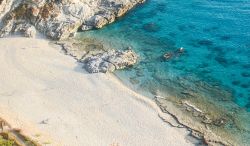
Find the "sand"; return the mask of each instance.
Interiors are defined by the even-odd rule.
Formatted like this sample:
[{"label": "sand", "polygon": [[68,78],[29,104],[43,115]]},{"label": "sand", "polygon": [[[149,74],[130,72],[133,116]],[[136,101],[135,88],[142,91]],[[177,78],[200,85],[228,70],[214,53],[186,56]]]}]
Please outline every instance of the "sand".
[{"label": "sand", "polygon": [[6,120],[14,127],[21,129],[23,133],[42,144],[42,145],[83,146],[163,146],[172,145],[176,146],[193,145],[188,139],[189,132],[185,129],[172,127],[161,119],[158,115],[159,110],[156,106],[153,101],[134,92],[122,84],[111,74],[88,74],[82,69],[82,65],[77,63],[72,57],[63,54],[59,47],[57,48],[51,46],[47,40],[22,38],[5,38],[0,40],[0,116]]}]

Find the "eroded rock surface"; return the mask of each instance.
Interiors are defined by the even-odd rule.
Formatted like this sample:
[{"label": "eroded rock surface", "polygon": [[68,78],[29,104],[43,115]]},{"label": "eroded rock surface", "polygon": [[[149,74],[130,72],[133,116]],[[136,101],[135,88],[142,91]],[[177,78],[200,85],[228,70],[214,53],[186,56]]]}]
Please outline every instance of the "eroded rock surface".
[{"label": "eroded rock surface", "polygon": [[[72,34],[76,32],[79,28],[83,30],[87,30],[96,28],[100,28],[107,24],[114,22],[116,18],[121,16],[136,5],[140,3],[144,2],[144,0],[0,0],[0,37],[5,37],[12,33],[21,33],[27,36],[33,36],[34,32],[32,27],[21,27],[24,28],[20,30],[16,27],[32,25],[32,26],[41,33],[45,35],[49,38],[57,40],[61,40],[67,38]],[[22,32],[28,32],[29,35],[27,35]]]},{"label": "eroded rock surface", "polygon": [[80,62],[81,62],[85,65],[83,67],[90,73],[99,73],[99,72],[103,73],[112,72],[119,69],[123,69],[127,67],[133,66],[137,61],[138,59],[138,55],[129,47],[125,50],[117,50],[105,47],[103,44],[95,40],[91,40],[79,41],[75,40],[61,41],[57,42],[56,44],[61,46],[65,53],[72,56]]},{"label": "eroded rock surface", "polygon": [[128,49],[124,51],[117,50],[119,51],[115,51],[113,50],[98,54],[99,55],[92,56],[84,60],[85,64],[84,68],[90,73],[96,73],[100,72],[104,73],[109,72],[113,72],[114,70],[123,69],[130,66],[134,65],[137,61],[137,57],[138,58],[134,51]]}]

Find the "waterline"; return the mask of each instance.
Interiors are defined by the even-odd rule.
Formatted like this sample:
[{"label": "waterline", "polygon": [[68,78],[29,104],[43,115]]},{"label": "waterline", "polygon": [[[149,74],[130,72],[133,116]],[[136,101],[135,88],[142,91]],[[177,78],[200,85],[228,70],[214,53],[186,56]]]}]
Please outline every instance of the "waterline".
[{"label": "waterline", "polygon": [[[82,38],[93,38],[111,48],[120,49],[124,49],[130,46],[139,54],[140,58],[138,64],[133,67],[126,70],[118,71],[116,73],[124,83],[136,91],[152,98],[156,95],[164,97],[180,109],[182,109],[183,115],[188,115],[207,127],[215,133],[232,141],[245,146],[249,141],[250,137],[250,116],[249,112],[250,106],[250,77],[249,69],[250,65],[249,46],[250,25],[248,23],[249,17],[250,3],[243,0],[238,2],[204,1],[197,0],[187,1],[161,1],[150,0],[133,11],[116,23],[99,30],[80,33],[77,37]],[[205,113],[206,117],[205,119],[198,116],[193,116],[194,113],[186,111],[185,102],[190,103]],[[186,51],[182,54],[174,57],[170,60],[166,60],[162,57],[165,53],[174,52],[180,47],[184,47]]]}]

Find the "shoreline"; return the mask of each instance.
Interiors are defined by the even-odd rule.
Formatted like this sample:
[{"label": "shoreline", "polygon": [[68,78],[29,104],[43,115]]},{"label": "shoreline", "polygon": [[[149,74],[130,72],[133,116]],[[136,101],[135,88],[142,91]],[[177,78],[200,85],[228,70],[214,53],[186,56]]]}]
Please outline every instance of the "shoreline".
[{"label": "shoreline", "polygon": [[[115,75],[113,75],[116,81],[117,79],[120,84],[121,84],[136,94],[140,96],[139,100],[144,100],[157,111],[159,117],[162,121],[167,123],[171,125],[172,127],[181,128],[187,129],[192,137],[199,141],[203,144],[214,145],[222,145],[229,146],[237,144],[238,143],[230,143],[233,141],[227,141],[232,139],[223,138],[212,132],[210,129],[200,125],[202,123],[200,123],[193,117],[188,115],[184,115],[185,113],[184,111],[179,108],[183,108],[183,107],[179,105],[175,105],[176,103],[162,96],[154,95],[152,94],[153,98],[150,98],[145,95],[138,93],[131,87],[125,85],[119,77]],[[185,107],[188,112],[192,111],[197,113],[204,114],[204,112],[193,104],[194,103],[188,103],[190,102],[186,101],[182,103],[180,103],[187,106]]]},{"label": "shoreline", "polygon": [[[203,89],[208,88],[204,91],[210,91],[211,95],[204,96],[204,94],[197,92],[193,92],[192,87],[189,93],[189,86],[185,86],[182,88],[178,88],[180,84],[178,79],[174,82],[176,86],[170,86],[173,84],[169,84],[169,88],[165,88],[160,86],[148,86],[144,83],[149,83],[149,85],[157,85],[155,84],[150,84],[150,82],[143,82],[143,80],[139,83],[138,79],[142,75],[138,75],[137,79],[137,83],[132,82],[128,79],[133,79],[139,69],[135,65],[135,69],[128,69],[129,71],[118,72],[118,75],[122,81],[127,86],[131,89],[137,92],[139,88],[139,93],[147,97],[153,98],[157,95],[165,99],[160,101],[159,106],[162,106],[163,110],[169,111],[168,110],[169,105],[165,102],[171,103],[176,108],[178,112],[173,109],[171,113],[174,115],[178,114],[180,119],[181,123],[199,131],[204,134],[208,143],[216,143],[228,145],[244,145],[247,140],[247,121],[246,123],[247,114],[242,110],[234,103],[230,100],[231,96],[227,97],[228,93],[227,91],[212,84],[203,84],[207,82],[197,82],[196,87],[198,92],[199,86]],[[116,39],[112,37],[110,38],[104,36],[103,34],[110,36],[106,29],[95,35],[94,32],[87,33],[86,35],[82,34],[77,35],[77,38],[83,42],[86,40],[91,39],[95,40],[97,45],[103,43],[109,47],[106,48],[125,48],[134,42],[129,42],[129,40]],[[226,108],[222,106],[223,103],[232,105]],[[140,50],[137,47],[137,54]],[[212,103],[210,99],[215,99]],[[217,100],[218,104],[214,104]],[[111,28],[111,33],[114,33]],[[137,45],[136,43],[135,50],[136,50]],[[160,79],[156,81],[161,82]],[[217,96],[220,99],[216,99]],[[215,98],[210,98],[212,96]],[[124,42],[128,41],[129,43]],[[208,99],[205,98],[208,96]],[[184,94],[185,98],[182,94]],[[221,106],[217,105],[221,104]],[[179,91],[186,91],[182,92]]]},{"label": "shoreline", "polygon": [[[141,143],[150,144],[157,143],[161,145],[167,144],[184,145],[192,145],[189,139],[193,139],[188,136],[190,132],[182,128],[174,128],[163,121],[159,117],[160,108],[150,99],[138,94],[124,85],[112,74],[87,74],[77,65],[72,57],[59,53],[60,49],[53,49],[43,40],[33,40],[27,44],[27,38],[8,38],[0,40],[0,42],[6,42],[3,46],[2,50],[11,49],[2,54],[15,55],[7,58],[8,69],[13,69],[13,61],[17,70],[26,74],[16,74],[15,80],[8,78],[8,73],[4,73],[6,77],[2,82],[3,83],[25,93],[19,93],[18,96],[14,93],[8,93],[8,100],[4,99],[6,94],[0,96],[1,102],[0,108],[9,112],[1,112],[0,115],[8,121],[15,127],[20,127],[24,133],[32,139],[45,143],[46,138],[52,138],[51,142],[59,140],[55,137],[62,136],[68,140],[64,139],[60,143],[71,143],[73,139],[70,133],[66,134],[67,130],[67,126],[71,127],[72,133],[77,133],[81,135],[92,133],[92,136],[101,134],[93,131],[100,131],[95,126],[90,128],[84,124],[88,124],[92,125],[94,121],[88,120],[84,118],[79,121],[86,121],[81,124],[74,118],[79,118],[77,113],[88,113],[89,117],[96,120],[99,118],[103,119],[101,124],[104,129],[109,130],[111,134],[118,129],[127,131],[126,137],[129,137],[137,133],[134,138],[139,139],[149,138]],[[118,134],[113,136],[103,136],[110,140],[114,138],[119,139],[117,143],[124,145],[124,143],[136,145],[139,141],[131,139],[124,139],[122,135]],[[98,146],[98,139],[92,138],[84,142],[77,137],[78,143],[76,145],[89,143],[94,145],[94,141]],[[110,116],[104,116],[102,111],[95,111],[99,108],[107,107],[112,109],[103,112],[106,114],[111,114]],[[27,87],[19,87],[18,84],[22,83],[23,76],[27,82]],[[85,85],[94,86],[99,90],[106,92],[101,93],[97,93],[90,87]],[[170,116],[165,115],[164,119],[168,119],[172,122],[175,122]],[[118,118],[118,121],[125,125],[118,125],[113,120]],[[71,97],[77,97],[77,99],[68,99],[70,94],[76,95]],[[138,124],[140,125],[138,131],[134,131],[134,127]],[[61,85],[65,81],[69,82],[66,87]],[[24,57],[34,57],[31,62]],[[44,86],[46,82],[54,86],[48,87]],[[50,81],[64,81],[58,84]],[[9,90],[10,88],[1,86],[2,89]],[[35,133],[41,133],[39,137],[35,137]],[[53,129],[60,126],[66,129]],[[20,45],[14,44],[8,41],[14,41]],[[41,118],[38,113],[43,114],[44,119]],[[75,124],[79,128],[78,130],[73,128]],[[112,94],[114,87],[118,90]],[[33,111],[30,116],[28,109]],[[53,61],[49,61],[48,58],[54,58]],[[29,82],[35,87],[29,87]],[[90,109],[86,110],[80,109],[89,107]],[[61,117],[59,121],[54,116]],[[116,103],[108,106],[117,99]],[[64,115],[57,115],[63,111]],[[78,80],[85,81],[86,85]],[[93,111],[91,107],[98,108]],[[18,115],[12,115],[7,113],[14,113]],[[77,67],[71,67],[74,63]],[[65,79],[68,75],[71,79]],[[92,115],[90,111],[97,113]],[[60,120],[64,124],[58,124]],[[13,47],[20,48],[12,50]],[[26,106],[18,105],[20,104],[26,104]],[[51,114],[48,109],[53,110]],[[80,134],[79,129],[84,133]],[[21,44],[26,44],[23,48]],[[23,51],[28,51],[24,55]],[[45,117],[49,117],[48,122]],[[38,73],[38,76],[32,72]],[[47,74],[52,71],[53,74]],[[64,107],[64,104],[70,104]],[[56,92],[57,88],[61,89]],[[50,96],[50,98],[46,97],[45,95]],[[90,101],[85,103],[84,100]],[[12,84],[14,80],[16,84]],[[64,91],[66,89],[71,92]],[[88,96],[85,98],[80,96]],[[111,140],[109,144],[113,144]],[[3,60],[3,55],[0,59]],[[70,83],[73,79],[73,84]],[[166,137],[167,134],[171,137]],[[81,84],[85,86],[84,89]],[[35,53],[41,53],[39,55]],[[46,69],[48,65],[48,71]],[[70,112],[72,110],[76,112]],[[112,114],[114,117],[110,117]],[[44,124],[38,124],[43,122]],[[46,128],[48,125],[50,128]],[[140,137],[144,135],[146,137]],[[178,138],[178,144],[176,140]],[[7,46],[11,44],[12,46]],[[27,68],[28,66],[32,68]],[[35,67],[41,65],[37,68]],[[76,93],[71,93],[73,91]],[[115,109],[118,111],[113,111]],[[134,112],[129,112],[131,110]],[[149,128],[153,126],[154,128]],[[57,80],[53,79],[58,78]]]},{"label": "shoreline", "polygon": [[[170,91],[166,90],[166,96],[164,91],[154,94],[155,91],[149,91],[150,95],[152,94],[153,99],[146,97],[151,97],[146,94],[147,90],[139,92],[135,90],[113,74],[108,74],[107,77],[100,77],[101,80],[111,80],[112,83],[116,84],[118,88],[122,88],[128,92],[128,94],[136,98],[135,100],[138,101],[147,107],[153,109],[157,113],[159,118],[173,127],[184,128],[188,130],[192,135],[198,139],[204,139],[205,143],[213,145],[219,144],[224,145],[240,145],[241,141],[246,143],[244,137],[248,129],[244,127],[247,122],[240,122],[240,120],[244,121],[244,118],[247,118],[247,114],[243,113],[237,116],[241,110],[236,106],[232,105],[235,103],[227,103],[232,106],[232,110],[227,111],[227,108],[223,108],[219,106],[215,106],[211,101],[204,96],[204,100],[201,94],[194,96],[188,92],[183,92],[184,96],[189,95],[193,96],[191,99],[178,100],[171,95],[179,96],[174,94]],[[106,8],[109,7],[108,2],[103,8],[107,10],[103,13],[96,12],[90,13],[93,17],[90,19],[86,18],[87,21],[83,23],[74,18],[67,15],[63,16],[70,19],[72,23],[78,25],[73,27],[80,28],[80,22],[82,30],[87,30],[95,28],[100,28],[105,25],[113,22],[122,15],[139,4],[144,2],[144,0],[134,0],[138,3],[134,5],[120,5],[115,3],[116,7],[112,3],[112,9],[116,8],[114,13],[110,13]],[[55,39],[74,37],[76,29],[71,29],[64,33],[64,28],[68,28],[69,25],[64,27],[57,27],[59,30],[53,30],[47,29],[55,26],[51,25],[47,28],[43,25],[43,28],[35,28],[33,22],[30,25],[27,18],[12,17],[12,19],[15,23],[21,20],[24,21],[20,26],[20,30],[13,30],[13,32],[6,32],[6,35],[17,32],[23,35],[31,37],[37,37],[36,31],[44,32],[42,30],[48,30],[52,33],[47,34],[48,37]],[[25,70],[27,69],[19,66],[20,64],[16,63],[16,69],[24,71],[20,77],[27,76],[32,79],[26,81],[33,82],[35,78],[37,78],[36,74],[44,76],[44,74]],[[0,91],[0,97],[11,97],[15,91],[11,92],[5,92],[4,85],[10,85],[6,83],[0,88],[4,89],[2,94]],[[78,10],[77,2],[75,1],[72,3],[66,3],[69,7],[73,6],[77,12]],[[25,2],[24,5],[20,3],[21,9],[17,8],[11,10],[8,13],[12,13],[19,14],[14,11],[24,10],[21,6],[26,6]],[[28,7],[34,8],[40,11],[48,6],[34,7],[28,4]],[[81,72],[81,64],[77,63],[77,67],[73,69],[74,71]],[[86,8],[86,13],[89,8],[93,10],[96,8],[89,5],[85,7],[85,2],[84,5],[79,7]],[[45,125],[48,124],[47,118],[39,121]],[[27,92],[28,96],[32,96],[40,93]],[[57,7],[57,3],[52,3],[51,11],[52,10]],[[56,19],[60,20],[60,24],[64,24],[64,20],[61,20],[62,17],[57,17]],[[56,16],[57,13],[51,12],[47,13],[52,16]],[[41,82],[41,87],[35,87],[40,89],[45,85]],[[32,18],[38,17],[32,12]],[[228,98],[223,98],[222,105]],[[10,108],[8,100],[8,106],[1,110]],[[175,86],[172,85],[173,92],[179,90],[174,90]],[[35,125],[33,130],[39,131]],[[6,25],[6,31],[11,26]],[[17,61],[15,59],[9,60],[9,62]],[[51,18],[48,22],[54,22]],[[25,127],[29,125],[27,120]],[[45,77],[50,79],[52,83],[51,77]],[[40,80],[35,80],[35,82],[40,82]],[[149,85],[150,88],[155,86]],[[7,6],[3,5],[3,9]],[[89,82],[93,82],[91,78]],[[52,87],[55,84],[51,83]],[[188,87],[184,89],[189,90]],[[44,71],[37,69],[41,72]],[[157,91],[160,88],[156,88]],[[20,102],[25,104],[23,101]],[[8,15],[6,11],[6,16]],[[54,33],[59,33],[55,35]],[[46,84],[51,84],[47,82]],[[98,83],[98,81],[94,82]]]}]

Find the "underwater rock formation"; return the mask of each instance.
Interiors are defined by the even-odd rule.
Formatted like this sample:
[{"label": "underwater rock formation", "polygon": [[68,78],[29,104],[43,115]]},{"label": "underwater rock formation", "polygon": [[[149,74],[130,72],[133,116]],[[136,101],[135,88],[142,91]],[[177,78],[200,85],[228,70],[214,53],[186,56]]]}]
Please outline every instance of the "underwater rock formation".
[{"label": "underwater rock formation", "polygon": [[82,30],[86,30],[96,28],[100,28],[107,24],[114,22],[116,18],[121,16],[136,5],[140,3],[144,2],[144,0],[14,0],[0,0],[0,37],[5,37],[12,33],[17,33],[26,34],[22,32],[32,33],[32,35],[26,35],[29,36],[33,36],[33,29],[31,32],[31,27],[21,27],[27,30],[20,29],[15,28],[20,25],[26,26],[29,25],[33,26],[41,33],[47,36],[48,38],[56,40],[61,40],[69,37],[73,33],[75,33],[80,27]]}]

